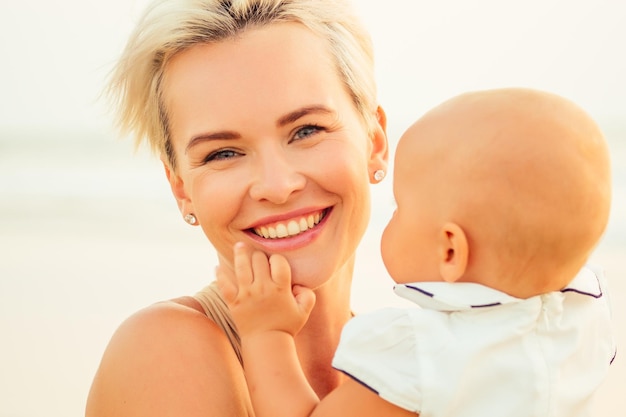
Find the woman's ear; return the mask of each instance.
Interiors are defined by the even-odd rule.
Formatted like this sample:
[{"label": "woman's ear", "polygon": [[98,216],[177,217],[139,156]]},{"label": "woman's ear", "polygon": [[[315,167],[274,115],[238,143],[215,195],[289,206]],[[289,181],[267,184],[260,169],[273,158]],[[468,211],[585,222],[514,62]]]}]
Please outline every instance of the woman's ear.
[{"label": "woman's ear", "polygon": [[389,149],[386,131],[387,120],[386,115],[382,107],[378,106],[376,110],[376,122],[371,139],[371,145],[369,163],[369,169],[370,173],[374,173],[375,171],[382,170],[386,173],[388,168]]},{"label": "woman's ear", "polygon": [[440,274],[443,280],[447,282],[454,282],[460,279],[464,274],[467,268],[469,250],[467,238],[463,230],[455,223],[448,222],[443,227],[440,234],[440,242],[439,246],[440,254]]},{"label": "woman's ear", "polygon": [[162,157],[161,159],[165,172],[166,176],[171,188],[171,190],[175,198],[180,211],[184,215],[188,213],[192,213],[193,209],[191,201],[186,194],[183,181],[180,177],[170,166],[166,159]]}]

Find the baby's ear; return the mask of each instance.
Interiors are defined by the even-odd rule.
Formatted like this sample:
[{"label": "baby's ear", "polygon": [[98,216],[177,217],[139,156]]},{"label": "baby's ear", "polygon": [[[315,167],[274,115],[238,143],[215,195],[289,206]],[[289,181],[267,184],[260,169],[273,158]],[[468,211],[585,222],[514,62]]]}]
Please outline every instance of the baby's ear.
[{"label": "baby's ear", "polygon": [[469,252],[468,242],[465,234],[461,227],[454,223],[448,222],[443,226],[440,234],[439,251],[440,258],[439,263],[440,274],[443,280],[447,282],[454,282],[460,279],[464,274],[466,270]]}]

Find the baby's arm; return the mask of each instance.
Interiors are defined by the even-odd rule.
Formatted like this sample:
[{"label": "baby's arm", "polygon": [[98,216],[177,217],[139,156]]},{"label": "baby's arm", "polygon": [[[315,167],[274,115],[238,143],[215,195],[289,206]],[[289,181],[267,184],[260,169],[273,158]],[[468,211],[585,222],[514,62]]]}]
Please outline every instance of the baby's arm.
[{"label": "baby's arm", "polygon": [[298,286],[291,287],[291,271],[285,258],[279,255],[272,255],[269,259],[261,252],[253,252],[242,244],[236,244],[234,250],[234,278],[225,268],[218,269],[217,276],[220,288],[237,326],[242,343],[242,353],[245,374],[256,417],[321,417],[325,416],[362,417],[416,417],[416,413],[405,410],[384,400],[376,393],[355,380],[350,378],[321,401],[310,386],[302,370],[295,347],[294,337],[305,323],[315,302],[314,294],[311,290]]},{"label": "baby's arm", "polygon": [[294,337],[306,322],[315,302],[315,296],[311,290],[296,286],[292,289],[290,268],[286,259],[279,255],[273,255],[268,259],[264,253],[251,250],[242,244],[237,243],[234,249],[234,277],[229,276],[228,271],[221,267],[217,272],[218,283],[235,322],[242,342],[242,355],[245,373],[253,405],[258,417],[272,417],[287,416],[291,417],[308,416],[319,400],[306,379],[297,356]]}]

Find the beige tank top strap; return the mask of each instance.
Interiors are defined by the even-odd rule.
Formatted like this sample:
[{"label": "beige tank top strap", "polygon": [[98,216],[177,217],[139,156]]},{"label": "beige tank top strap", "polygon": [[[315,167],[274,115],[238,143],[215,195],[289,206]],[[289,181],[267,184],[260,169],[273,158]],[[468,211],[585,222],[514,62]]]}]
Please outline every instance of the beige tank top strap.
[{"label": "beige tank top strap", "polygon": [[229,340],[241,364],[242,363],[241,350],[241,342],[234,323],[227,306],[222,298],[215,282],[209,285],[194,295],[194,297],[201,305],[206,315],[216,323],[222,329]]}]

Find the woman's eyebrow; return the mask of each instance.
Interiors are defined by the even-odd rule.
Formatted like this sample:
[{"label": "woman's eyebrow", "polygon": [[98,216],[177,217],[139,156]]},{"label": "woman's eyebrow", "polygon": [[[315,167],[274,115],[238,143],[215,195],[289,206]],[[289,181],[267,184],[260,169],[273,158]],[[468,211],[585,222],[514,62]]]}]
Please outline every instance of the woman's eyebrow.
[{"label": "woman's eyebrow", "polygon": [[185,153],[187,153],[189,149],[198,144],[207,141],[218,140],[233,139],[237,139],[241,137],[239,133],[231,131],[220,131],[216,132],[212,132],[200,134],[195,136],[191,138],[187,145],[185,149]]},{"label": "woman's eyebrow", "polygon": [[286,114],[278,119],[276,124],[279,128],[294,122],[303,117],[310,114],[320,113],[325,114],[334,114],[335,112],[327,107],[322,105],[314,105],[301,108]]},{"label": "woman's eyebrow", "polygon": [[[276,124],[279,128],[295,122],[299,119],[310,114],[320,114],[331,115],[336,113],[327,107],[322,105],[310,105],[288,113],[282,116],[277,120]],[[208,141],[217,140],[239,139],[241,136],[238,132],[232,131],[218,131],[199,134],[192,137],[186,145],[185,152],[186,153],[194,146],[200,143]]]}]

